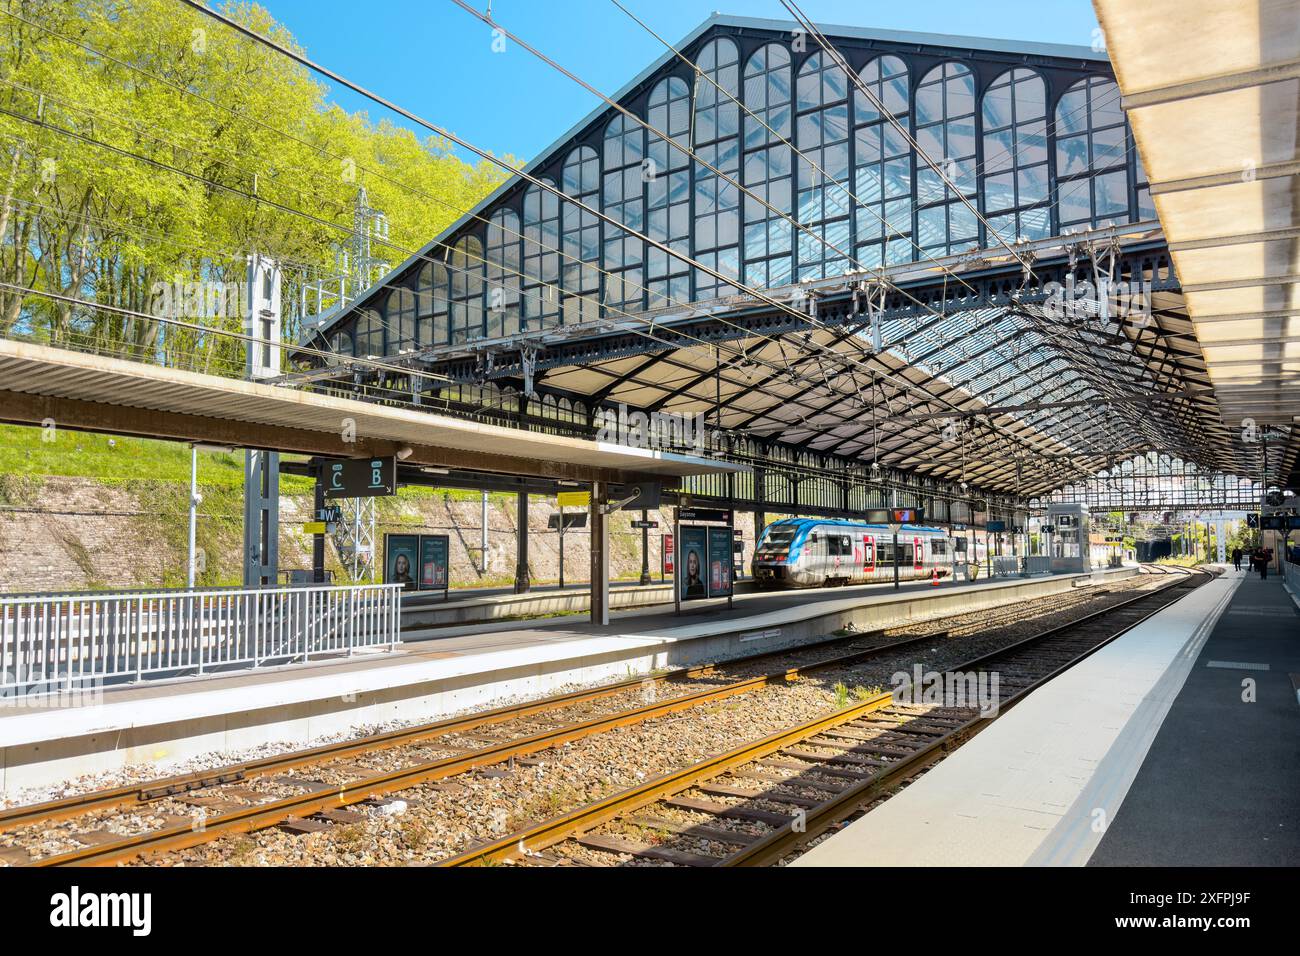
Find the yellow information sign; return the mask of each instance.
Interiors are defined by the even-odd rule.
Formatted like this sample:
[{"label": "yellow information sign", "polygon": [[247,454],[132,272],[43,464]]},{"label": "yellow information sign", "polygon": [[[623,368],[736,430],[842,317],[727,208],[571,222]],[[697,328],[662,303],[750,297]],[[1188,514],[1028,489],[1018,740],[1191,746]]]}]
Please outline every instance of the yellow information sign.
[{"label": "yellow information sign", "polygon": [[304,524],[304,531],[308,534],[325,534],[328,530],[325,522],[316,521],[318,522],[308,522]]},{"label": "yellow information sign", "polygon": [[561,492],[557,495],[559,507],[589,507],[590,503],[590,491],[579,491],[577,492]]}]

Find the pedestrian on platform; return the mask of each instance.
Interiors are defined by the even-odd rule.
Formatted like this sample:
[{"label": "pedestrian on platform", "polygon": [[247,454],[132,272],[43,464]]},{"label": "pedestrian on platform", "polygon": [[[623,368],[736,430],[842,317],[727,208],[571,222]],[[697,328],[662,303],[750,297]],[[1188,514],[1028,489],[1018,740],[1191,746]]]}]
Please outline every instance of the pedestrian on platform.
[{"label": "pedestrian on platform", "polygon": [[1234,568],[1237,572],[1242,570],[1242,551],[1239,546],[1232,551],[1232,559],[1234,564]]},{"label": "pedestrian on platform", "polygon": [[1262,550],[1257,553],[1258,569],[1260,574],[1261,580],[1266,580],[1268,573],[1268,566],[1270,562],[1268,550]]}]

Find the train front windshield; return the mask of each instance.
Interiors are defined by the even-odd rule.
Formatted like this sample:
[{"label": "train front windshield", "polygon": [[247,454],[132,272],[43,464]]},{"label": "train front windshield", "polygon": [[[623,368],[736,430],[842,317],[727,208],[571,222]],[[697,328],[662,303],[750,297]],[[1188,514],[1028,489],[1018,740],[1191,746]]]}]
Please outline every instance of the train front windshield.
[{"label": "train front windshield", "polygon": [[763,541],[758,550],[762,551],[787,552],[798,530],[795,526],[786,526],[776,525],[768,528]]}]

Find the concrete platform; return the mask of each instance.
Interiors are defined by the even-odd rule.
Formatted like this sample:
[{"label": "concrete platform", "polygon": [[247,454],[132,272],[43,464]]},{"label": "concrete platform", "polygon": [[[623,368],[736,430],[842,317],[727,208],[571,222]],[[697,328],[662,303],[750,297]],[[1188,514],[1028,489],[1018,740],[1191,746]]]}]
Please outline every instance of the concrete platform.
[{"label": "concrete platform", "polygon": [[[1300,671],[1300,617],[1277,576],[1267,581],[1232,571],[1190,594],[1037,691],[910,786],[804,856],[796,866],[1039,865],[1240,865],[1300,862],[1300,711],[1287,674]],[[1255,680],[1258,703],[1243,703],[1243,679]]]},{"label": "concrete platform", "polygon": [[96,697],[71,703],[10,700],[0,704],[0,793],[65,779],[83,773],[143,762],[165,766],[196,755],[244,749],[272,741],[305,744],[313,739],[391,720],[429,720],[518,697],[536,697],[576,684],[591,684],[709,660],[720,660],[806,642],[852,625],[863,630],[1068,591],[1075,587],[1135,574],[1135,567],[1111,572],[941,585],[914,584],[895,592],[887,585],[737,595],[733,614],[718,603],[703,604],[678,617],[662,610],[623,611],[605,627],[563,618],[529,624],[502,622],[435,629],[436,639],[410,642],[399,649],[261,671],[245,671],[106,689]]},{"label": "concrete platform", "polygon": [[1300,706],[1296,689],[1300,679],[1300,612],[1273,573],[1266,582],[1245,572],[1231,605],[1210,636],[1166,718],[1122,804],[1088,863],[1092,866],[1167,865],[1188,866],[1300,866]]},{"label": "concrete platform", "polygon": [[[402,628],[408,635],[414,630],[493,621],[524,616],[574,613],[590,610],[590,589],[585,586],[568,586],[563,589],[548,584],[517,595],[511,588],[456,590],[446,599],[440,591],[402,595]],[[616,582],[610,586],[610,609],[642,607],[672,603],[672,585],[655,583],[643,586],[638,583]]]}]

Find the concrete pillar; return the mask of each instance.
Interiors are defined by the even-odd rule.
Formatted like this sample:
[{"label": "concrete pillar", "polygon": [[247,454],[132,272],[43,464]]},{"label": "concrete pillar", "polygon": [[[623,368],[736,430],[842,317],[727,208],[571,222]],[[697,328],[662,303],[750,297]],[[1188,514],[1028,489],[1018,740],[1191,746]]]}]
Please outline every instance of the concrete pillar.
[{"label": "concrete pillar", "polygon": [[520,491],[517,496],[517,554],[514,592],[520,594],[529,592],[531,585],[528,564],[528,493]]},{"label": "concrete pillar", "polygon": [[591,599],[591,622],[604,625],[609,623],[609,582],[608,517],[604,514],[603,507],[608,497],[607,485],[596,481],[592,486],[590,509],[590,548],[591,564],[590,577]]}]

